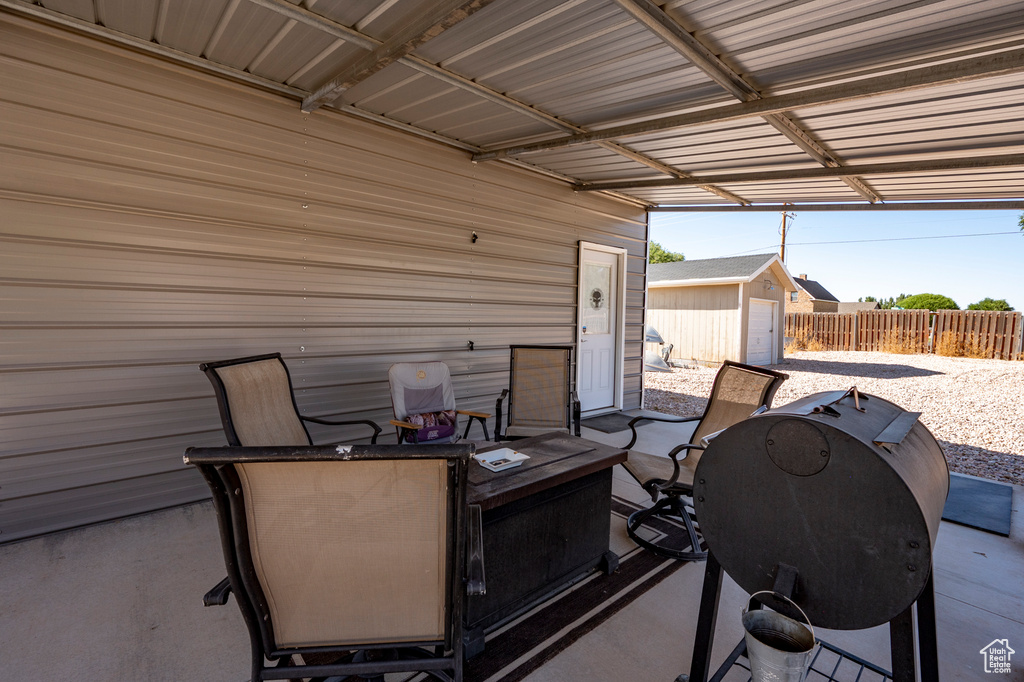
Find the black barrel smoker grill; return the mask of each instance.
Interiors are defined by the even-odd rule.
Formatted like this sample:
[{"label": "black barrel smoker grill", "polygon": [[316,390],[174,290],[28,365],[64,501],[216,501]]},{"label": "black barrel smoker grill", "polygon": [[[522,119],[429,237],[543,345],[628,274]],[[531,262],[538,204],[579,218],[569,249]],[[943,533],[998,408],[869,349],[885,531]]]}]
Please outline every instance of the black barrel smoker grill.
[{"label": "black barrel smoker grill", "polygon": [[[900,682],[915,680],[914,606],[918,617],[917,636],[922,680],[938,680],[931,556],[949,486],[949,473],[941,448],[915,412],[907,412],[887,401],[851,390],[815,394],[742,421],[712,438],[696,469],[693,505],[709,550],[690,677],[691,682],[707,680],[723,569],[748,593],[769,589],[794,599],[817,627],[852,630],[890,623],[893,680]],[[797,618],[780,599],[766,605]]]}]

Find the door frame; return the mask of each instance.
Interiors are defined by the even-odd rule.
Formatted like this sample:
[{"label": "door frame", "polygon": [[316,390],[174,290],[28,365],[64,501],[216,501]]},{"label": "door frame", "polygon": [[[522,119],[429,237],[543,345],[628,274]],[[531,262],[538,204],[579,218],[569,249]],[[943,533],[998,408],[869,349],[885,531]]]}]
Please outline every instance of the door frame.
[{"label": "door frame", "polygon": [[628,249],[579,240],[578,245],[576,338],[576,383],[580,385],[580,364],[578,359],[582,345],[582,316],[584,308],[583,265],[583,257],[585,250],[597,251],[612,254],[617,257],[617,277],[615,283],[617,295],[615,334],[615,346],[613,376],[615,384],[613,391],[613,405],[582,412],[583,417],[593,416],[621,410],[624,402],[625,330],[626,290],[626,262],[628,253]]},{"label": "door frame", "polygon": [[749,364],[749,342],[751,309],[753,303],[766,303],[771,304],[771,318],[772,320],[770,332],[771,340],[771,354],[769,366],[778,364],[778,351],[777,342],[779,319],[779,302],[772,299],[766,299],[754,297],[750,297],[747,302],[745,331],[744,348],[744,363]]}]

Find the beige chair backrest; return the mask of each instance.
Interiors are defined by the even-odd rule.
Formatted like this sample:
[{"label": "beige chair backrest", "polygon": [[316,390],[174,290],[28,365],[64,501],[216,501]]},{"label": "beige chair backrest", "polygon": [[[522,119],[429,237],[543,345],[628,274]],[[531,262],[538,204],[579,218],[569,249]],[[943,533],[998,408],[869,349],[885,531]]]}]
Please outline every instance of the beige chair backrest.
[{"label": "beige chair backrest", "polygon": [[[707,435],[729,427],[747,418],[762,405],[770,402],[774,385],[780,380],[776,374],[762,373],[753,368],[748,368],[731,364],[723,364],[716,377],[705,413],[691,437],[690,444],[698,444]],[[701,450],[694,450],[690,456],[699,457]]]},{"label": "beige chair backrest", "polygon": [[282,361],[278,359],[265,359],[241,364],[218,367],[214,369],[224,387],[232,425],[242,446],[275,446],[310,445],[311,441],[295,409],[289,377]]},{"label": "beige chair backrest", "polygon": [[251,553],[258,580],[267,600],[277,646],[296,647],[352,643],[439,640],[445,636],[448,523],[446,462],[439,460],[385,460],[270,462],[235,464],[245,501]]},{"label": "beige chair backrest", "polygon": [[518,431],[535,430],[539,433],[557,430],[568,430],[570,426],[569,419],[570,383],[568,355],[570,351],[565,348],[513,347],[511,361],[511,397],[508,433],[514,435]]}]

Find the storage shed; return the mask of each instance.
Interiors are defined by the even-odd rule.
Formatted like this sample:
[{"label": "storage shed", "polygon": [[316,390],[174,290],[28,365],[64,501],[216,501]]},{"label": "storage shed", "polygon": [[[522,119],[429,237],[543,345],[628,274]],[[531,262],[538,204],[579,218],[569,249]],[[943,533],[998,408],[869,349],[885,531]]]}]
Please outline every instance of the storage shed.
[{"label": "storage shed", "polygon": [[783,357],[784,310],[788,292],[796,290],[797,285],[778,256],[774,254],[755,255],[654,264],[649,266],[648,320],[673,347],[670,359],[713,365],[729,360],[756,365],[778,364]]}]

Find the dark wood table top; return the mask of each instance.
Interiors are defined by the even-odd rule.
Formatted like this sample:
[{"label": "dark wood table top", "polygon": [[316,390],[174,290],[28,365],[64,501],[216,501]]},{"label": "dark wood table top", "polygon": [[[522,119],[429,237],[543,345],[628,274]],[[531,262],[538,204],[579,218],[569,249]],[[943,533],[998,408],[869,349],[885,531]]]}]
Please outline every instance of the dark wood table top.
[{"label": "dark wood table top", "polygon": [[483,510],[491,509],[627,461],[627,450],[563,433],[549,433],[538,436],[497,444],[492,447],[481,448],[481,452],[507,447],[530,456],[522,465],[498,472],[491,472],[474,460],[470,462],[467,503],[481,505]]}]

